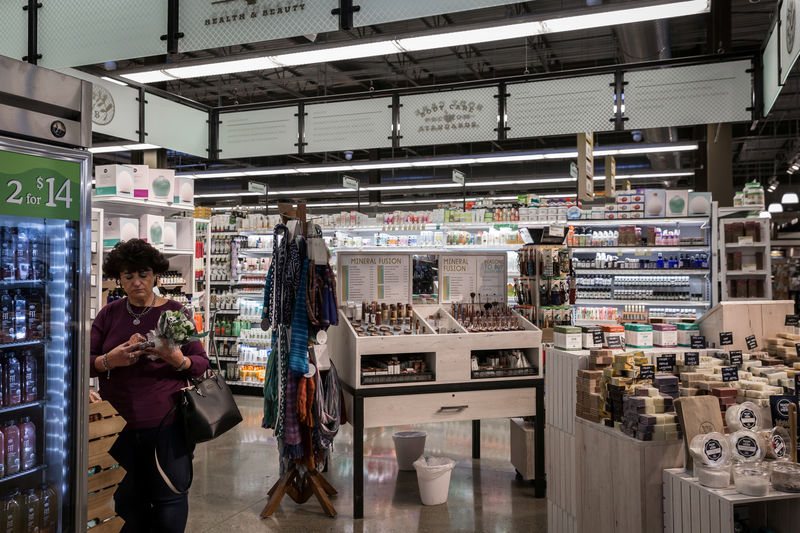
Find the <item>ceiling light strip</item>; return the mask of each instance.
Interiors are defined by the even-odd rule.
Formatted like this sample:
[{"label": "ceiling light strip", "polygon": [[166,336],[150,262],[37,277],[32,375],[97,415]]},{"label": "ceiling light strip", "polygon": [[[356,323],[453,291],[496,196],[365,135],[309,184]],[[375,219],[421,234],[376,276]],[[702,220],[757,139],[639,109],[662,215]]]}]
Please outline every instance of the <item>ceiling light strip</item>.
[{"label": "ceiling light strip", "polygon": [[622,6],[582,9],[544,19],[469,28],[453,31],[431,32],[421,35],[385,40],[376,40],[332,47],[309,47],[305,50],[270,56],[258,56],[211,63],[198,63],[161,69],[126,73],[120,76],[144,84],[190,78],[237,73],[336,61],[357,59],[499,41],[542,35],[686,16],[710,12],[710,0],[682,0],[676,1],[650,2],[636,7]]}]

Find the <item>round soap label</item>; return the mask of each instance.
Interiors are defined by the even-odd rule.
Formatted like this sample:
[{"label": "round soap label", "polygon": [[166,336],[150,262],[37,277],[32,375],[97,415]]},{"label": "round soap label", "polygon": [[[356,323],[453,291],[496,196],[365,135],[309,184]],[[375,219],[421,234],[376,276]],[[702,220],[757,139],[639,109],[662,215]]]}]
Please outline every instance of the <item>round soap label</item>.
[{"label": "round soap label", "polygon": [[789,407],[792,402],[786,399],[781,399],[777,404],[777,408],[780,415],[784,417],[788,417],[789,413]]},{"label": "round soap label", "polygon": [[778,458],[782,458],[786,457],[786,443],[781,435],[773,435],[772,440],[772,446],[774,450],[775,454]]},{"label": "round soap label", "polygon": [[722,448],[719,442],[715,439],[710,439],[705,443],[704,450],[705,455],[710,461],[715,462],[719,460],[722,456]]},{"label": "round soap label", "polygon": [[755,440],[748,436],[743,436],[738,439],[736,443],[736,449],[739,454],[740,455],[745,458],[750,458],[756,456],[758,450],[758,446]]},{"label": "round soap label", "polygon": [[741,410],[739,416],[739,420],[743,428],[748,429],[752,429],[756,427],[757,423],[757,417],[755,413],[752,409],[746,408]]}]

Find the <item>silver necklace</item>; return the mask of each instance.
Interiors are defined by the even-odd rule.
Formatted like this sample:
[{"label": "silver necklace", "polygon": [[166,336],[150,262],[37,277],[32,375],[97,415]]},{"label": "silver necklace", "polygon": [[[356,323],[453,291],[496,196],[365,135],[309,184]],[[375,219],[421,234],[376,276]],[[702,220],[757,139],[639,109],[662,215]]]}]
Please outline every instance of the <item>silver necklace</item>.
[{"label": "silver necklace", "polygon": [[135,325],[139,325],[141,322],[141,318],[145,315],[153,308],[156,301],[156,296],[154,293],[152,302],[150,306],[146,308],[143,312],[139,313],[134,313],[130,304],[129,299],[126,298],[126,304],[127,310],[132,317],[134,318],[133,323]]}]

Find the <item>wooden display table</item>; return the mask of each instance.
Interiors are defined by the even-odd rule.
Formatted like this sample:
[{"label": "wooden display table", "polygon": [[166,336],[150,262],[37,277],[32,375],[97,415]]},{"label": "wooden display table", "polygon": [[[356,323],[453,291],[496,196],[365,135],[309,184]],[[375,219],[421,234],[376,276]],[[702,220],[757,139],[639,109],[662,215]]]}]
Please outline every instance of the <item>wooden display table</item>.
[{"label": "wooden display table", "polygon": [[723,301],[714,306],[711,310],[704,314],[698,322],[700,326],[700,333],[705,336],[709,344],[713,342],[719,345],[719,332],[734,332],[733,345],[725,346],[726,350],[738,349],[748,352],[745,339],[749,335],[755,335],[760,350],[766,346],[766,339],[782,332],[790,332],[791,328],[785,326],[785,315],[794,314],[794,302],[790,300],[772,301]]},{"label": "wooden display table", "polygon": [[668,533],[734,533],[734,511],[747,515],[747,523],[751,531],[755,531],[762,527],[768,527],[779,533],[797,532],[800,518],[800,494],[780,492],[770,488],[768,495],[761,497],[754,497],[740,494],[732,487],[724,489],[713,489],[702,486],[699,482],[682,468],[676,468],[663,471],[664,517],[664,531]]},{"label": "wooden display table", "polygon": [[596,533],[652,533],[663,530],[662,500],[662,473],[664,469],[683,465],[683,440],[669,441],[640,441],[627,436],[621,431],[575,417],[577,461],[574,468],[577,473],[576,507],[579,511],[577,515],[577,531]]}]

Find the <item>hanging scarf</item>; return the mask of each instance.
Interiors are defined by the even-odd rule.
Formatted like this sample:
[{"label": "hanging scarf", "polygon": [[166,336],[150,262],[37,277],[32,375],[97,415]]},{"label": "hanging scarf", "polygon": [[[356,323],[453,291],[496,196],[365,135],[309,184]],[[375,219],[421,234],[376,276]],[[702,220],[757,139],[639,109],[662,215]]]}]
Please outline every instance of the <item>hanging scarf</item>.
[{"label": "hanging scarf", "polygon": [[308,377],[302,376],[298,382],[297,401],[297,413],[300,422],[306,426],[313,427],[315,418],[314,408],[316,395],[316,386],[314,376]]},{"label": "hanging scarf", "polygon": [[300,276],[300,286],[298,290],[291,330],[291,337],[289,353],[289,367],[294,373],[302,375],[308,373],[308,317],[306,305],[306,295],[305,291],[308,260],[304,259],[301,269]]},{"label": "hanging scarf", "polygon": [[289,373],[286,392],[286,401],[284,413],[285,429],[283,437],[285,441],[285,456],[291,459],[298,459],[303,457],[303,450],[300,423],[297,412],[297,392],[298,380],[303,378]]},{"label": "hanging scarf", "polygon": [[288,227],[282,224],[277,224],[274,230],[273,257],[268,272],[263,301],[262,319],[267,319],[269,328],[279,325],[290,325],[292,320],[292,313],[296,296],[300,282],[300,269],[302,264],[301,245],[304,249],[304,237],[291,238]]},{"label": "hanging scarf", "polygon": [[280,360],[282,351],[288,348],[285,344],[285,335],[282,339],[280,336],[281,327],[272,330],[271,339],[271,346],[273,347],[268,359],[266,371],[266,376],[264,388],[264,410],[262,422],[262,427],[268,429],[275,429],[277,424],[279,414],[282,380]]}]

